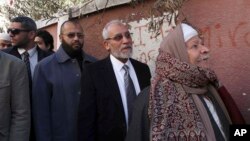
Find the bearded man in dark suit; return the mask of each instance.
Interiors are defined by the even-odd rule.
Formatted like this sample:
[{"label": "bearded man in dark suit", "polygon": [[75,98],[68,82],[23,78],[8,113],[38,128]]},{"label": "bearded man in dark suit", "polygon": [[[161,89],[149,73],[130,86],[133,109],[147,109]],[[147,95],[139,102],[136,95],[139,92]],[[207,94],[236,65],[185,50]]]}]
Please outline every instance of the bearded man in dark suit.
[{"label": "bearded man in dark suit", "polygon": [[[149,68],[147,65],[130,58],[132,54],[132,45],[133,41],[126,25],[116,19],[108,23],[107,23],[103,30],[104,46],[110,53],[108,57],[104,59],[87,66],[83,81],[82,94],[80,99],[78,123],[78,136],[79,141],[123,141],[126,135],[126,134],[132,113],[133,105],[134,100],[140,91],[147,86],[150,85],[150,80],[151,76]],[[124,68],[130,68],[127,70]]]}]

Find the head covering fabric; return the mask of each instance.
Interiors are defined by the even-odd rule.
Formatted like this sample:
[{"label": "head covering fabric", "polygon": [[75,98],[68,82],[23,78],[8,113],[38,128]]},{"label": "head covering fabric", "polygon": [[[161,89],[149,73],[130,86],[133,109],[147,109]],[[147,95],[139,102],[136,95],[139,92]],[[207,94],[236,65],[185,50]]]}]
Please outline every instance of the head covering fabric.
[{"label": "head covering fabric", "polygon": [[183,33],[184,40],[185,42],[192,38],[193,37],[198,35],[198,33],[195,29],[190,26],[186,24],[182,23],[181,25]]},{"label": "head covering fabric", "polygon": [[11,41],[11,39],[9,35],[10,34],[4,33],[0,33],[0,39],[2,40]]},{"label": "head covering fabric", "polygon": [[[198,95],[202,94],[213,93],[214,95],[218,95],[214,86],[216,86],[218,82],[216,75],[212,70],[206,68],[202,68],[195,65],[191,65],[189,62],[188,56],[185,44],[184,35],[180,24],[172,31],[171,31],[161,44],[158,57],[157,58],[155,75],[151,82],[149,106],[148,113],[149,111],[149,117],[151,121],[151,130],[150,141],[157,141],[180,140],[203,140],[214,141],[216,138],[208,114]],[[219,99],[218,102],[224,111],[226,111],[224,106],[218,96],[215,99]],[[211,88],[210,85],[214,85]]]}]

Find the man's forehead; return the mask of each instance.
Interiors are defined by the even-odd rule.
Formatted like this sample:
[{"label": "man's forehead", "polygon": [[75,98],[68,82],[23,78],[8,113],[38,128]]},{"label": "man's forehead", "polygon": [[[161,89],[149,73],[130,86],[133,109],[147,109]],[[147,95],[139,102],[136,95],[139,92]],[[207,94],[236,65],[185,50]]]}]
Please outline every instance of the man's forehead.
[{"label": "man's forehead", "polygon": [[9,26],[10,27],[22,27],[21,23],[19,22],[11,22]]},{"label": "man's forehead", "polygon": [[117,25],[111,25],[109,28],[109,33],[111,34],[115,34],[124,33],[128,31],[128,29],[125,25],[121,25],[115,24]]},{"label": "man's forehead", "polygon": [[82,32],[83,32],[83,31],[82,27],[78,24],[73,23],[69,22],[67,24],[66,22],[62,29],[64,32],[73,32],[77,31],[80,32],[78,31]]}]

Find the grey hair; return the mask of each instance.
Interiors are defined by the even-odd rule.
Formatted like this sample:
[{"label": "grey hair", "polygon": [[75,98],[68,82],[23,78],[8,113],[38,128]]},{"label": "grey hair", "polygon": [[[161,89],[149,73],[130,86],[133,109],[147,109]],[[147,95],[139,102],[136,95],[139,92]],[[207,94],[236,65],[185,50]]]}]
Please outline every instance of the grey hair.
[{"label": "grey hair", "polygon": [[124,25],[124,23],[122,21],[118,20],[113,20],[109,22],[104,26],[102,33],[103,39],[105,40],[109,38],[109,27],[112,25]]}]

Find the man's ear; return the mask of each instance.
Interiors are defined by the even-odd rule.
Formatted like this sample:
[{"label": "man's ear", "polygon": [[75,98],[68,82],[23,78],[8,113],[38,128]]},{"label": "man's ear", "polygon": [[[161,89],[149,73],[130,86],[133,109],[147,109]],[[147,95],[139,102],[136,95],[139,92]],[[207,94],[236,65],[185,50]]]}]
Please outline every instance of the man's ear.
[{"label": "man's ear", "polygon": [[62,35],[60,33],[59,38],[60,42],[62,42]]},{"label": "man's ear", "polygon": [[30,31],[28,35],[30,39],[35,39],[36,35],[36,32],[34,31]]},{"label": "man's ear", "polygon": [[104,40],[106,41],[103,41],[103,45],[108,52],[110,49],[110,47],[108,41]]}]

